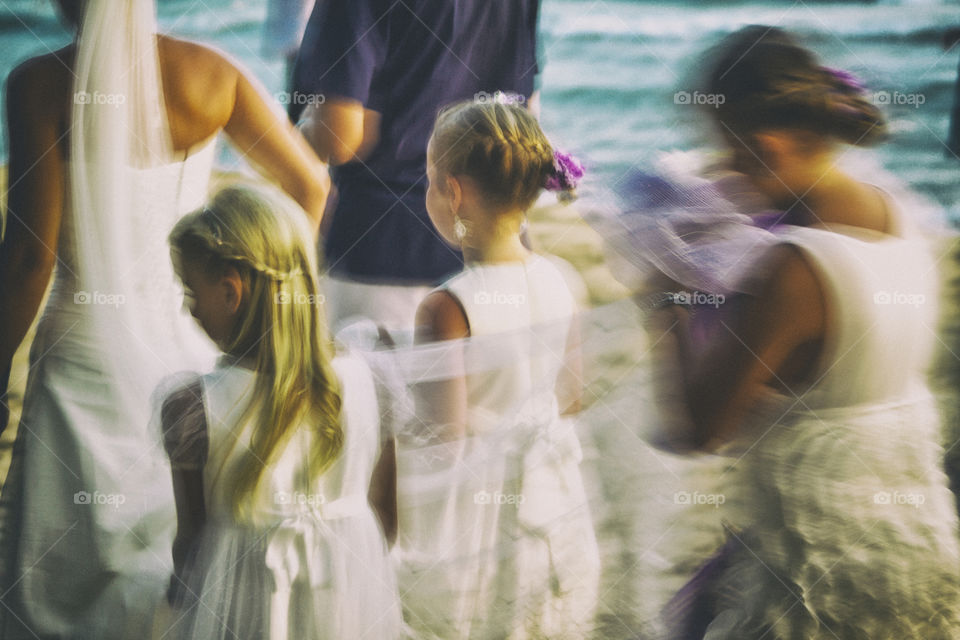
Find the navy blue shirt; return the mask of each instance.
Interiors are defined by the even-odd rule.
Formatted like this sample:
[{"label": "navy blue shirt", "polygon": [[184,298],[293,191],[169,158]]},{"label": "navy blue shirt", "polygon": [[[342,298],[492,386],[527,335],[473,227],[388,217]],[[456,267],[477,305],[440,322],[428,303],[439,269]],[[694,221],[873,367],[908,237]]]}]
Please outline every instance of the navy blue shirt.
[{"label": "navy blue shirt", "polygon": [[462,256],[441,239],[426,214],[426,146],[437,112],[447,104],[500,90],[530,97],[538,70],[536,40],[539,0],[318,0],[307,26],[294,75],[294,90],[304,93],[353,99],[382,115],[379,144],[365,161],[348,163],[333,169],[333,179],[339,193],[325,247],[327,267],[333,274],[361,281],[418,284],[438,282],[462,267]]}]

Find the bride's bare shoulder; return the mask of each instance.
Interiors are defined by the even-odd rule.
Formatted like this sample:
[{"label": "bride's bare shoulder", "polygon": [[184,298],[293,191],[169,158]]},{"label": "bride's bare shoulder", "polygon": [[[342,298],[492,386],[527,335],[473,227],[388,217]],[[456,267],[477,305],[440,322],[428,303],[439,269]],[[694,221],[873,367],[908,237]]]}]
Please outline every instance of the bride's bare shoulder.
[{"label": "bride's bare shoulder", "polygon": [[11,100],[39,104],[60,104],[57,99],[62,99],[72,88],[73,66],[75,55],[75,47],[71,45],[62,49],[26,60],[13,69],[8,77],[7,94]]},{"label": "bride's bare shoulder", "polygon": [[162,66],[171,70],[185,72],[179,75],[185,78],[201,78],[206,82],[220,78],[228,80],[236,77],[238,70],[227,54],[212,46],[193,41],[163,35],[158,37],[158,50]]},{"label": "bride's bare shoulder", "polygon": [[158,50],[165,97],[170,117],[171,129],[177,148],[188,148],[197,142],[202,141],[225,126],[231,115],[235,102],[237,83],[240,71],[227,55],[211,47],[195,42],[160,35],[158,39]]}]

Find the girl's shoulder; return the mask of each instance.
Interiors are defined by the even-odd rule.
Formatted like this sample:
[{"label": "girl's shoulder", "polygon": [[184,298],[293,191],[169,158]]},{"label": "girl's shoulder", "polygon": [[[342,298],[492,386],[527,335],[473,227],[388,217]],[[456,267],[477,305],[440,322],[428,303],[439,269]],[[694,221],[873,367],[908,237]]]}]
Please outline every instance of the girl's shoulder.
[{"label": "girl's shoulder", "polygon": [[542,268],[548,270],[557,283],[561,283],[566,290],[570,293],[577,307],[585,307],[589,301],[589,293],[586,283],[580,273],[572,263],[558,256],[551,254],[544,254],[538,256],[546,266]]},{"label": "girl's shoulder", "polygon": [[152,395],[152,404],[164,410],[173,410],[180,406],[184,406],[190,401],[202,402],[202,391],[204,384],[203,379],[205,375],[192,371],[182,371],[164,377],[157,385]]}]

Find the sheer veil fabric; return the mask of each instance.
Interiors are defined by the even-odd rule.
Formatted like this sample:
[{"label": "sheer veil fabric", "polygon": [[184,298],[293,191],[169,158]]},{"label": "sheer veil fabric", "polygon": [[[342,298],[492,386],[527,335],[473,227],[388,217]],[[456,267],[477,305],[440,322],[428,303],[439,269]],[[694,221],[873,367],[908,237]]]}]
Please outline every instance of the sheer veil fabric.
[{"label": "sheer veil fabric", "polygon": [[156,6],[153,0],[88,0],[77,45],[65,198],[54,283],[31,349],[31,370],[10,475],[4,490],[3,584],[12,607],[4,610],[3,638],[35,637],[106,638],[148,637],[149,625],[172,568],[171,551],[175,514],[168,462],[150,427],[151,393],[163,376],[186,369],[207,369],[214,363],[213,350],[181,307],[182,297],[170,264],[166,235],[178,216],[204,202],[213,158],[211,145],[185,159],[175,160],[164,101],[157,46]]}]

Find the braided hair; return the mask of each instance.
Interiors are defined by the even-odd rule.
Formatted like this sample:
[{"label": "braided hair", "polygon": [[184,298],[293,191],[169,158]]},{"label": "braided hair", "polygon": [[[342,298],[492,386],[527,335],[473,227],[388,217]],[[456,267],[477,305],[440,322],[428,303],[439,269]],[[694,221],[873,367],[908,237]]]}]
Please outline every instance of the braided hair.
[{"label": "braided hair", "polygon": [[441,173],[454,176],[467,176],[475,181],[488,204],[495,208],[528,210],[533,204],[548,180],[555,173],[553,149],[534,116],[521,106],[494,101],[469,101],[455,104],[444,109],[438,116],[431,138],[436,166]]},{"label": "braided hair", "polygon": [[251,512],[250,506],[267,466],[274,460],[297,427],[305,424],[314,430],[307,474],[318,477],[339,455],[345,441],[340,419],[341,399],[337,378],[332,367],[333,345],[327,333],[317,275],[317,259],[305,213],[290,199],[273,189],[233,186],[221,190],[208,205],[181,218],[169,235],[170,246],[182,261],[197,265],[209,278],[217,278],[229,268],[237,269],[244,291],[237,325],[222,347],[227,354],[240,358],[253,355],[258,376],[242,421],[253,423],[251,441],[243,462],[232,471],[231,477],[218,480],[233,488],[234,515],[243,522]]}]

